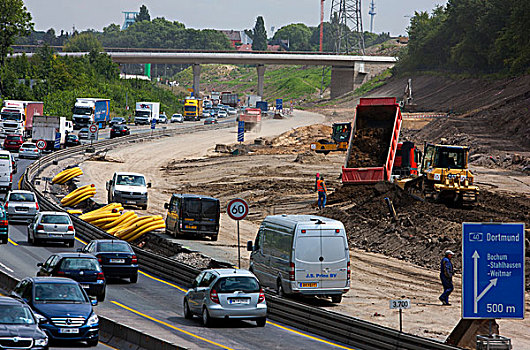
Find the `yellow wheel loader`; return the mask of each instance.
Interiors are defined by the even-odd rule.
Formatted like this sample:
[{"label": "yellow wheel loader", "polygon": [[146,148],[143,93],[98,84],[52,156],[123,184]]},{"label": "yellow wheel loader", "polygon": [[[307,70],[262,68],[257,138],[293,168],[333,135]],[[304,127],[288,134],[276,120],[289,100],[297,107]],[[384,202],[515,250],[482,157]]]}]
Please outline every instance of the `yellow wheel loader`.
[{"label": "yellow wheel loader", "polygon": [[335,151],[347,151],[348,147],[348,143],[350,138],[351,132],[351,122],[342,122],[340,123],[333,123],[332,130],[331,141],[324,139],[319,140],[316,142],[311,144],[311,149],[317,153],[321,153],[328,154]]}]

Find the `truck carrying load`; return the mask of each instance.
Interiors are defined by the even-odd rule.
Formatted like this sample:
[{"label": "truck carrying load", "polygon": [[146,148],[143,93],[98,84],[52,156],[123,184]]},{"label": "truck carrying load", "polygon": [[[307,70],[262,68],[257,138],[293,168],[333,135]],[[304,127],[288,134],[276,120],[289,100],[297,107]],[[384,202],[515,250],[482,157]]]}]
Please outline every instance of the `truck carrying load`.
[{"label": "truck carrying load", "polygon": [[64,144],[67,133],[73,132],[73,126],[71,121],[67,121],[65,117],[49,116],[36,116],[34,119],[32,140],[35,142],[42,140],[46,141],[46,151],[52,151],[59,148]]},{"label": "truck carrying load", "polygon": [[238,102],[239,98],[237,93],[226,92],[222,92],[221,95],[221,103],[232,107],[236,107],[238,104]]},{"label": "truck carrying load", "polygon": [[75,129],[80,129],[85,127],[89,127],[93,123],[97,124],[100,129],[105,128],[107,123],[110,119],[110,99],[94,98],[77,98],[74,106],[72,119]]},{"label": "truck carrying load", "polygon": [[354,128],[346,157],[346,162],[342,169],[342,184],[367,184],[381,181],[390,180],[402,121],[401,111],[394,97],[388,98],[361,98],[356,110],[354,121]]},{"label": "truck carrying load", "polygon": [[244,121],[244,132],[253,131],[259,132],[261,129],[261,117],[262,111],[258,108],[246,108],[244,112],[239,116],[239,121]]}]

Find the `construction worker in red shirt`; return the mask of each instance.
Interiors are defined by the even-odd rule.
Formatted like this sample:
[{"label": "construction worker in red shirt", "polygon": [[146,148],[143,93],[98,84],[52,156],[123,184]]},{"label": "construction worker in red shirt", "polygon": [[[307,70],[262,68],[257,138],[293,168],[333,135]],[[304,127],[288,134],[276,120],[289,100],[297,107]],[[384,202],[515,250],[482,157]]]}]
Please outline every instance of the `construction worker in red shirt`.
[{"label": "construction worker in red shirt", "polygon": [[324,181],[324,176],[323,178],[322,174],[317,182],[318,202],[317,202],[319,211],[320,210],[324,208],[325,208],[327,194],[327,190],[326,185]]}]

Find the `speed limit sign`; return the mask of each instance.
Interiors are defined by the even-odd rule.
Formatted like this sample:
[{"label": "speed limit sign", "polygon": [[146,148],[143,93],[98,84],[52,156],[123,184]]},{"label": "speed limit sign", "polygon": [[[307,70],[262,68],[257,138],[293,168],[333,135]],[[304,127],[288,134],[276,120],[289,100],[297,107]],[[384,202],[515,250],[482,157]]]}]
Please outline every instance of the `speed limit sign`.
[{"label": "speed limit sign", "polygon": [[39,139],[36,143],[36,147],[41,150],[42,150],[46,149],[47,143],[45,140],[41,139]]},{"label": "speed limit sign", "polygon": [[228,203],[227,210],[227,214],[234,220],[242,220],[248,215],[249,209],[248,205],[246,201],[242,199],[237,198],[232,200]]}]

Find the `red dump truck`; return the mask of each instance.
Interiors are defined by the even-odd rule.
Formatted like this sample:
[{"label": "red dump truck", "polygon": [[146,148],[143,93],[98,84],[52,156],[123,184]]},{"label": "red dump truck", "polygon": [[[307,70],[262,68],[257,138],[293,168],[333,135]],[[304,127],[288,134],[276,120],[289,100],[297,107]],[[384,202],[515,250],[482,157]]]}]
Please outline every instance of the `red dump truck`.
[{"label": "red dump truck", "polygon": [[357,106],[353,124],[354,128],[348,148],[345,164],[342,169],[342,184],[367,184],[390,180],[394,161],[396,154],[402,119],[401,111],[395,97],[386,98],[361,98]]},{"label": "red dump truck", "polygon": [[244,127],[244,131],[246,132],[251,131],[255,131],[259,132],[261,129],[261,116],[262,112],[261,109],[257,108],[246,108],[244,112],[239,116],[239,120],[245,122]]}]

